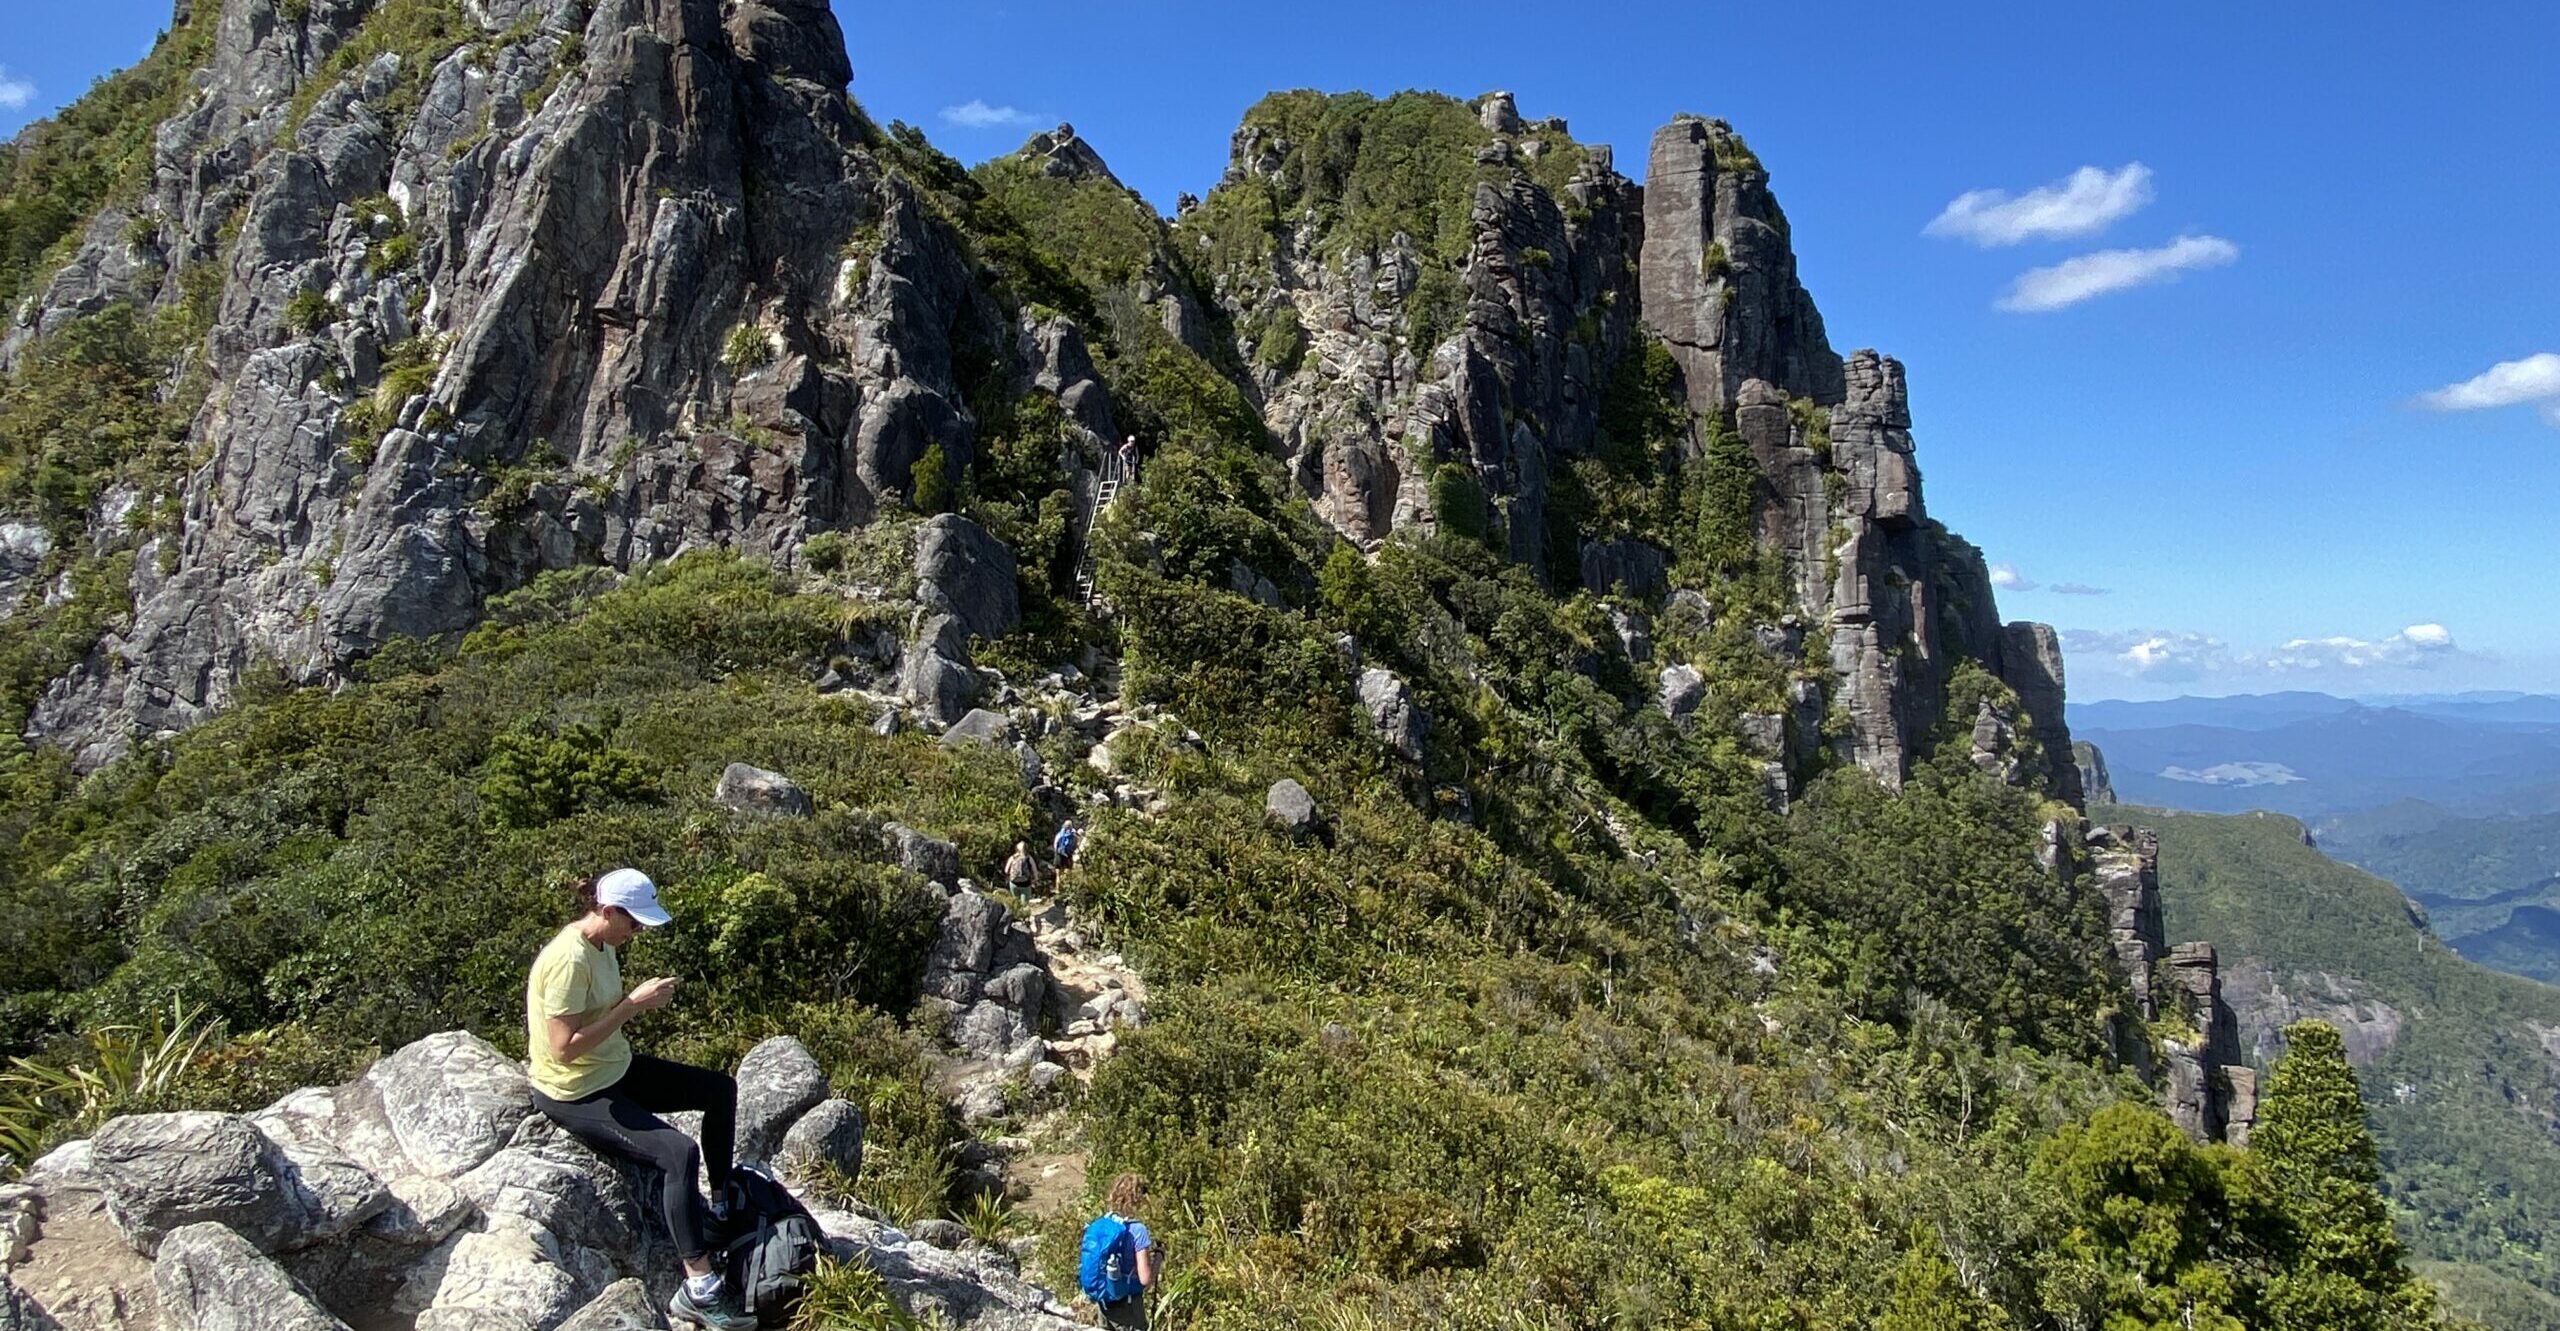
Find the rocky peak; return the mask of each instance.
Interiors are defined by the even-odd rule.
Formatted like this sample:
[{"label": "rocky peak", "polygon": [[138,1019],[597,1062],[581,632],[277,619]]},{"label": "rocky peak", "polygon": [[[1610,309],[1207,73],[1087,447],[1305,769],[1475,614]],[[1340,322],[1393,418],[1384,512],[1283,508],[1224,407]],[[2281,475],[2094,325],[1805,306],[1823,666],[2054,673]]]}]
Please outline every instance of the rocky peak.
[{"label": "rocky peak", "polygon": [[1818,311],[1798,282],[1787,221],[1768,189],[1768,173],[1726,122],[1683,114],[1655,133],[1649,149],[1643,204],[1642,280],[1645,296],[1644,325],[1668,346],[1683,369],[1691,407],[1710,414],[1735,405],[1744,382],[1761,379],[1788,395],[1830,406],[1844,397],[1840,359],[1830,349]]},{"label": "rocky peak", "polygon": [[1116,187],[1125,188],[1112,173],[1099,154],[1088,142],[1077,135],[1071,124],[1062,122],[1054,130],[1033,135],[1020,151],[1022,155],[1037,160],[1043,173],[1050,176],[1073,179],[1098,179]]}]

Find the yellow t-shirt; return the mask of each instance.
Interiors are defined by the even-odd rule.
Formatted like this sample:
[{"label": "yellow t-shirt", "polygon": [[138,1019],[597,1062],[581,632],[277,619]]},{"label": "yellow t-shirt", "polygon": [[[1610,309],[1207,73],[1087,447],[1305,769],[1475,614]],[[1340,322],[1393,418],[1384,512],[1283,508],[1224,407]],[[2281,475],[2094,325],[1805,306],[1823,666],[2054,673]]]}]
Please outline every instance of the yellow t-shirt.
[{"label": "yellow t-shirt", "polygon": [[562,1062],[551,1054],[545,1032],[550,1017],[575,1016],[582,1024],[608,1010],[624,996],[616,952],[589,943],[573,925],[563,928],[537,955],[526,987],[530,1078],[536,1090],[557,1101],[575,1100],[614,1085],[626,1074],[633,1056],[626,1035],[619,1028],[583,1057]]}]

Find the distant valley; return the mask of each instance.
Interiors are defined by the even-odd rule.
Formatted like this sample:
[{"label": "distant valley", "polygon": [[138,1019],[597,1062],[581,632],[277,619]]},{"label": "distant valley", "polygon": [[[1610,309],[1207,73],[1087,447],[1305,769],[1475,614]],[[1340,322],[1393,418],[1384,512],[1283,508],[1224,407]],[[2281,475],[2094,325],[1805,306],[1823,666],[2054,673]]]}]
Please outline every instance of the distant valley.
[{"label": "distant valley", "polygon": [[2560,697],[2505,693],[2351,700],[2312,692],[2147,702],[2101,702],[2071,707],[2072,732],[2102,750],[2117,797],[2129,803],[2221,813],[2267,810],[2298,816],[2326,853],[2390,881],[2425,912],[2434,931],[2468,959],[2513,974],[2560,984]]}]

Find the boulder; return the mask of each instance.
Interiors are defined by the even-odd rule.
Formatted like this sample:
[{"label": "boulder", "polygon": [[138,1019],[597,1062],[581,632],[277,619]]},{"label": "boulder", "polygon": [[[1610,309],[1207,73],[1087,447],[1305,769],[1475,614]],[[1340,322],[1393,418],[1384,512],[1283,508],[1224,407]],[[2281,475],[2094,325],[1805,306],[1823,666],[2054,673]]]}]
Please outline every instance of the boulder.
[{"label": "boulder", "polygon": [[1737,736],[1746,751],[1765,758],[1777,757],[1786,750],[1786,719],[1781,713],[1742,713],[1736,719]]},{"label": "boulder", "polygon": [[950,724],[966,713],[980,686],[976,671],[968,664],[967,635],[955,617],[943,613],[923,619],[908,648],[899,686],[903,697],[936,722]]},{"label": "boulder", "polygon": [[977,1000],[992,970],[999,945],[1009,930],[1009,915],[1001,903],[970,888],[952,894],[926,962],[922,993],[964,1006]]},{"label": "boulder", "polygon": [[998,1254],[976,1245],[949,1251],[852,1212],[826,1210],[815,1215],[824,1233],[880,1276],[894,1300],[920,1318],[937,1319],[944,1325],[1006,1331],[1077,1331],[1079,1325],[1072,1310],[1043,1288],[1022,1279]]},{"label": "boulder", "polygon": [[510,1217],[492,1221],[487,1228],[460,1232],[413,1269],[392,1307],[424,1314],[434,1311],[450,1326],[462,1321],[457,1314],[471,1314],[479,1324],[505,1328],[515,1324],[553,1328],[585,1306],[595,1291],[556,1259],[563,1256],[558,1240],[540,1228]]},{"label": "boulder", "polygon": [[555,1331],[657,1331],[664,1323],[663,1315],[650,1298],[644,1284],[639,1279],[625,1278],[614,1283],[560,1325]]},{"label": "boulder", "polygon": [[346,1325],[320,1305],[297,1281],[244,1237],[221,1224],[207,1221],[183,1225],[164,1236],[153,1269],[153,1283],[162,1331],[347,1331]]},{"label": "boulder", "polygon": [[1376,733],[1390,749],[1409,760],[1418,761],[1422,758],[1428,725],[1427,717],[1415,702],[1407,684],[1392,672],[1372,666],[1360,675],[1357,688],[1359,698],[1370,714]]},{"label": "boulder", "polygon": [[92,1138],[92,1163],[112,1221],[137,1252],[152,1255],[171,1231],[197,1222],[217,1222],[259,1237],[252,1246],[271,1252],[291,1229],[291,1209],[268,1158],[270,1143],[245,1118],[216,1112],[135,1115],[111,1120]]},{"label": "boulder", "polygon": [[126,1116],[104,1124],[92,1141],[92,1160],[110,1218],[137,1253],[154,1254],[167,1233],[198,1221],[224,1224],[262,1252],[277,1252],[321,1242],[351,1231],[391,1205],[392,1195],[372,1175],[323,1142],[300,1142],[280,1147],[247,1118],[230,1114],[190,1112]]},{"label": "boulder", "polygon": [[1273,821],[1293,836],[1301,836],[1313,831],[1318,822],[1318,810],[1312,797],[1303,785],[1294,779],[1284,779],[1272,785],[1266,795],[1266,813]]},{"label": "boulder", "polygon": [[931,836],[898,822],[889,822],[882,827],[882,836],[900,867],[929,881],[947,887],[955,885],[959,880],[960,864],[956,843]]},{"label": "boulder", "polygon": [[715,804],[742,813],[806,818],[814,811],[811,798],[803,788],[779,773],[739,762],[729,764],[718,781],[713,797]]},{"label": "boulder", "polygon": [[521,1066],[469,1032],[452,1031],[431,1035],[379,1060],[359,1082],[378,1102],[382,1114],[415,1173],[438,1179],[453,1180],[486,1160],[506,1144],[526,1117],[534,1113],[532,1087]]},{"label": "boulder", "polygon": [[776,1036],[757,1044],[740,1062],[736,1076],[737,1094],[736,1159],[757,1164],[771,1160],[782,1147],[789,1129],[805,1114],[827,1097],[828,1085],[824,1071],[802,1042],[787,1036]]},{"label": "boulder", "polygon": [[10,1282],[4,1270],[0,1270],[0,1331],[61,1331],[60,1324],[33,1298]]},{"label": "boulder", "polygon": [[1658,678],[1658,698],[1665,713],[1676,721],[1686,721],[1705,700],[1706,688],[1703,676],[1694,666],[1678,664],[1661,669]]},{"label": "boulder", "polygon": [[850,1180],[859,1176],[863,1156],[867,1124],[859,1107],[842,1099],[826,1099],[799,1117],[784,1136],[778,1162],[785,1181],[804,1186],[822,1165],[831,1168],[839,1179]]},{"label": "boulder", "polygon": [[979,744],[994,747],[1009,746],[1014,740],[1016,731],[1011,719],[1000,713],[980,708],[971,710],[946,732],[941,741],[944,747],[954,748],[970,744]]},{"label": "boulder", "polygon": [[1020,625],[1020,610],[1015,556],[1003,543],[972,520],[952,513],[928,519],[918,531],[916,560],[917,598],[933,613],[951,616],[966,636],[988,641],[1004,636]]}]

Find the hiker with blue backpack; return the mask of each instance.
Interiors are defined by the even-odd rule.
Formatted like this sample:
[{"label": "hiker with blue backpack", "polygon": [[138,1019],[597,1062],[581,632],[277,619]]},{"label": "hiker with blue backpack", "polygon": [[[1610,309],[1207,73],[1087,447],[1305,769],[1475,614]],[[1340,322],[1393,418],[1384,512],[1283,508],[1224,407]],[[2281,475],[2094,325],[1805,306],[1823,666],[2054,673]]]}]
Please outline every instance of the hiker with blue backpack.
[{"label": "hiker with blue backpack", "polygon": [[1123,1173],[1114,1178],[1106,1196],[1106,1212],[1092,1221],[1084,1230],[1079,1259],[1079,1283],[1083,1293],[1099,1307],[1105,1326],[1143,1330],[1147,1325],[1144,1295],[1157,1281],[1157,1250],[1146,1225],[1135,1217],[1145,1201],[1144,1185],[1135,1173]]},{"label": "hiker with blue backpack", "polygon": [[1081,834],[1073,821],[1063,821],[1053,838],[1051,846],[1055,878],[1062,884],[1073,863],[1081,844]]}]

